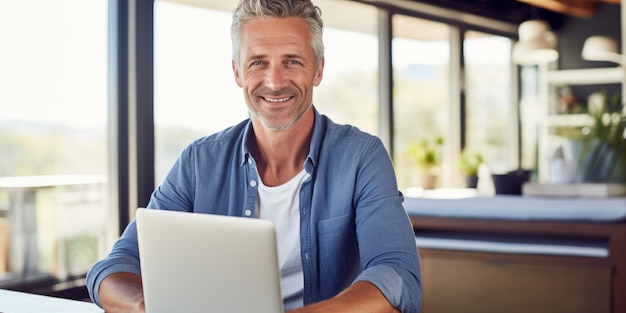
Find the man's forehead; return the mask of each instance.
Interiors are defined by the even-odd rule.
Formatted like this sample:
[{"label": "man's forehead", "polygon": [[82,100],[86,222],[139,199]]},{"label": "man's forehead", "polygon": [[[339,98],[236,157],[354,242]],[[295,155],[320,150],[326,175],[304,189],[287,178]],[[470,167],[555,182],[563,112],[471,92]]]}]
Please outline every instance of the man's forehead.
[{"label": "man's forehead", "polygon": [[304,19],[297,17],[292,17],[282,18],[273,17],[269,18],[258,18],[252,19],[245,23],[242,28],[242,37],[270,37],[293,36],[302,37],[303,35],[310,38],[311,31],[308,25]]},{"label": "man's forehead", "polygon": [[310,48],[310,40],[311,33],[309,28],[302,18],[273,18],[271,19],[255,19],[250,21],[244,26],[242,34],[242,40],[243,48],[251,52],[264,50],[279,46],[284,49],[291,46],[294,49]]}]

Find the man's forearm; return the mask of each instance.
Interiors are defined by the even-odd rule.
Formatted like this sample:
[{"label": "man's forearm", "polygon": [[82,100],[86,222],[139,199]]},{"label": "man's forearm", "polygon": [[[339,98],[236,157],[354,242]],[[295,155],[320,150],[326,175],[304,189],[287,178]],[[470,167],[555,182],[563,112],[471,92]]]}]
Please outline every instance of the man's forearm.
[{"label": "man's forearm", "polygon": [[127,312],[127,313],[138,312],[145,312],[142,281],[140,276],[130,273],[115,273],[105,278],[102,282],[99,289],[99,302],[103,309],[108,313]]},{"label": "man's forearm", "polygon": [[317,313],[315,312],[326,313],[338,312],[347,313],[399,313],[400,311],[393,307],[379,289],[371,283],[362,281],[355,283],[333,298],[328,300],[323,301],[288,312],[291,313]]}]

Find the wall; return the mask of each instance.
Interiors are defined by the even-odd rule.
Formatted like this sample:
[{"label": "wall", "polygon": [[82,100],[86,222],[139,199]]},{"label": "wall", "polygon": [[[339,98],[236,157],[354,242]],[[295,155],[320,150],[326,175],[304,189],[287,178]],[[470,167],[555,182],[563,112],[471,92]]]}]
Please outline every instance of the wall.
[{"label": "wall", "polygon": [[[581,53],[585,39],[593,35],[605,35],[613,37],[617,40],[618,47],[621,47],[620,5],[612,4],[600,4],[595,14],[588,18],[580,18],[568,17],[563,19],[558,27],[554,29],[558,37],[558,47],[560,55],[557,63],[559,69],[570,69],[604,67],[614,67],[618,65],[611,62],[589,61],[582,60]],[[571,88],[578,101],[585,102],[588,95],[600,89],[606,89],[609,95],[615,92],[619,92],[622,87],[618,84],[610,84],[612,85],[592,86],[576,86]]]}]

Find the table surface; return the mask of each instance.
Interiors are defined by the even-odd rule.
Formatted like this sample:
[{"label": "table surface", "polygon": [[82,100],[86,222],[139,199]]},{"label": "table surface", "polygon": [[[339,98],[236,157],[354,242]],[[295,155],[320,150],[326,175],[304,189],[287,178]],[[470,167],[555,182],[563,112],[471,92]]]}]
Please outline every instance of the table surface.
[{"label": "table surface", "polygon": [[46,296],[26,293],[0,289],[0,313],[86,313],[104,313],[104,310],[100,308],[93,303]]}]

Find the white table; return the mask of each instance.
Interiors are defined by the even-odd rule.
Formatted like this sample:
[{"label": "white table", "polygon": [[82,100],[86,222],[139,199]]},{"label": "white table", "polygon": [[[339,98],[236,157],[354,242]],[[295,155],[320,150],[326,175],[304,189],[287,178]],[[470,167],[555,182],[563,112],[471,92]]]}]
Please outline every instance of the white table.
[{"label": "white table", "polygon": [[100,308],[93,303],[46,296],[6,290],[0,289],[0,312],[5,313],[104,313],[104,310]]}]

